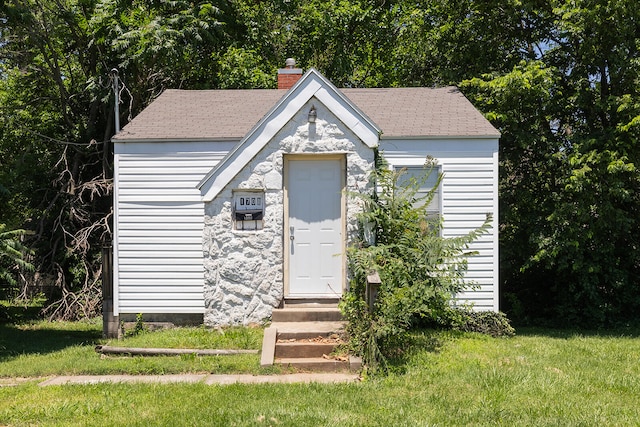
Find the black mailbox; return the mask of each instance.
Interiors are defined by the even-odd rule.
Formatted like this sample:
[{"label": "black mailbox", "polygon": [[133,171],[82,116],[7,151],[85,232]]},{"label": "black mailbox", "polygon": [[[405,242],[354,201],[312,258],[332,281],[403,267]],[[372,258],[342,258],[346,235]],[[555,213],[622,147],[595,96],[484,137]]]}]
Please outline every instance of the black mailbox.
[{"label": "black mailbox", "polygon": [[245,221],[262,220],[263,218],[263,210],[244,210],[242,211],[236,211],[235,213],[235,217],[236,221]]}]

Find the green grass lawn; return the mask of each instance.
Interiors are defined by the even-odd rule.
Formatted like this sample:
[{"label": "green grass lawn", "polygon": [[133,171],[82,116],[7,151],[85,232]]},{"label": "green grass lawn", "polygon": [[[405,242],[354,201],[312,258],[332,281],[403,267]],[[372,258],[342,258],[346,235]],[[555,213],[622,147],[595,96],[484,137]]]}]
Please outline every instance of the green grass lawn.
[{"label": "green grass lawn", "polygon": [[207,372],[230,373],[240,372],[257,373],[271,372],[259,367],[259,354],[248,354],[228,356],[200,357],[189,355],[167,357],[119,356],[104,356],[94,352],[95,345],[102,344],[124,347],[143,347],[231,349],[260,349],[263,332],[262,328],[231,328],[221,331],[201,327],[179,328],[153,332],[146,332],[120,340],[102,340],[101,318],[89,321],[77,322],[26,322],[18,324],[0,323],[0,377],[27,377],[55,375],[91,374],[95,375],[114,374],[158,374]]},{"label": "green grass lawn", "polygon": [[[38,387],[36,381],[12,387],[0,387],[0,425],[119,425],[320,426],[458,426],[475,425],[532,426],[640,426],[640,334],[630,330],[605,333],[581,333],[531,329],[519,331],[516,337],[508,339],[439,331],[418,331],[401,360],[394,362],[391,375],[349,384],[323,385],[315,384],[206,386],[202,384],[111,384]],[[257,358],[245,361],[243,357],[194,357],[102,358],[93,351],[93,345],[102,342],[98,322],[49,324],[41,322],[23,325],[17,332],[14,326],[3,325],[0,331],[0,376],[41,375],[64,373],[260,372]],[[201,341],[212,340],[204,346],[246,348],[259,346],[261,329],[236,329],[220,332],[199,328],[149,333],[122,342],[112,341],[112,345],[201,347]]]}]

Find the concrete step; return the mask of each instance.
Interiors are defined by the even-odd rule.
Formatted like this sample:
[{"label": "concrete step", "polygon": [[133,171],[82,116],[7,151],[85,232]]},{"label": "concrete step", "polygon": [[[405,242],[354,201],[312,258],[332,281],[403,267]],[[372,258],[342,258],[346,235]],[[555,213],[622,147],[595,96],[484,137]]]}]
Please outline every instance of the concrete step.
[{"label": "concrete step", "polygon": [[274,309],[272,313],[272,322],[325,322],[342,321],[342,315],[340,311],[337,307],[320,307],[316,308],[312,307],[286,307],[282,309]]},{"label": "concrete step", "polygon": [[334,350],[337,345],[336,343],[308,342],[303,342],[296,341],[292,342],[277,342],[275,348],[275,358],[321,358],[325,355],[330,355]]},{"label": "concrete step", "polygon": [[[361,362],[357,359],[351,358],[347,361],[327,357],[333,352],[335,346],[339,344],[339,338],[344,329],[345,322],[341,320],[321,321],[290,321],[288,316],[279,317],[275,314],[274,319],[288,319],[284,321],[275,321],[265,330],[261,360],[261,366],[268,366],[277,364],[303,371],[337,372],[350,370],[355,371],[361,369]],[[327,309],[310,310],[316,313],[312,318],[316,318],[326,316]],[[309,312],[309,308],[289,310],[300,312],[300,311]],[[329,311],[334,313],[338,310],[334,308]],[[335,318],[333,314],[328,318]]]},{"label": "concrete step", "polygon": [[315,357],[311,358],[279,358],[275,359],[275,363],[287,367],[302,371],[327,372],[333,372],[346,371],[350,369],[350,365],[349,361],[345,361],[334,359],[329,359],[321,357]]},{"label": "concrete step", "polygon": [[340,300],[339,298],[319,298],[315,299],[303,298],[286,298],[284,301],[284,307],[287,308],[337,308]]},{"label": "concrete step", "polygon": [[340,334],[343,332],[345,325],[345,321],[318,321],[314,322],[275,322],[270,326],[277,330],[277,335],[278,339],[286,340],[289,339],[306,339],[320,337],[327,337],[333,334]]}]

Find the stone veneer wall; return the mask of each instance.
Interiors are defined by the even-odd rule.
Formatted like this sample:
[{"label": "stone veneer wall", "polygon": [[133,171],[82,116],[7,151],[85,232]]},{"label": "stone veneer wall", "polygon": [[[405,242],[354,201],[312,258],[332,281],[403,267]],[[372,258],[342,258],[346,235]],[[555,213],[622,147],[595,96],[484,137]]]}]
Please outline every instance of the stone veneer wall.
[{"label": "stone veneer wall", "polygon": [[[349,192],[361,192],[370,191],[369,174],[374,166],[374,151],[360,141],[352,132],[318,101],[313,99],[302,109],[229,184],[215,199],[205,205],[204,239],[203,243],[205,275],[204,299],[205,305],[204,323],[209,326],[242,325],[261,322],[270,317],[273,309],[279,305],[284,295],[283,259],[284,253],[283,239],[284,211],[283,175],[284,155],[302,153],[330,154],[341,153],[346,155],[347,178],[346,185]],[[264,229],[256,231],[237,231],[233,229],[232,214],[232,193],[234,189],[263,190],[265,195]],[[347,242],[353,237],[357,226],[355,214],[361,210],[359,200],[347,196]],[[312,104],[316,107],[318,119],[314,125],[307,122],[307,114]]]}]

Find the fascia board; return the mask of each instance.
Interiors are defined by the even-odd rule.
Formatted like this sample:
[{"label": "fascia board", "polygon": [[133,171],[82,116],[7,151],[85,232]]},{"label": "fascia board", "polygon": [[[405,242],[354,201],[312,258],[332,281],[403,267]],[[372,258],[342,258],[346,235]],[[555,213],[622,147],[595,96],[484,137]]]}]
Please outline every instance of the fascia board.
[{"label": "fascia board", "polygon": [[117,139],[112,138],[111,140],[114,144],[119,144],[124,145],[134,143],[150,143],[157,144],[170,143],[193,142],[220,142],[237,141],[240,139],[237,137],[190,137],[188,138],[139,138]]},{"label": "fascia board", "polygon": [[[347,100],[343,98],[339,91],[334,91],[330,92],[324,87],[315,92],[315,97],[321,102],[353,132],[370,148],[377,148],[380,130],[367,119],[365,115],[361,112]],[[335,94],[341,95],[336,99]]]},{"label": "fascia board", "polygon": [[492,140],[499,141],[499,136],[493,135],[486,135],[482,134],[474,135],[395,135],[385,136],[383,133],[380,137],[380,141],[395,140]]},{"label": "fascia board", "polygon": [[211,152],[212,150],[219,151],[229,151],[238,144],[239,140],[237,139],[197,140],[193,139],[189,140],[165,140],[161,142],[152,142],[144,140],[129,142],[125,144],[117,143],[113,145],[114,154],[153,154],[166,153],[168,149],[171,152],[185,152],[185,147],[187,152]]}]

